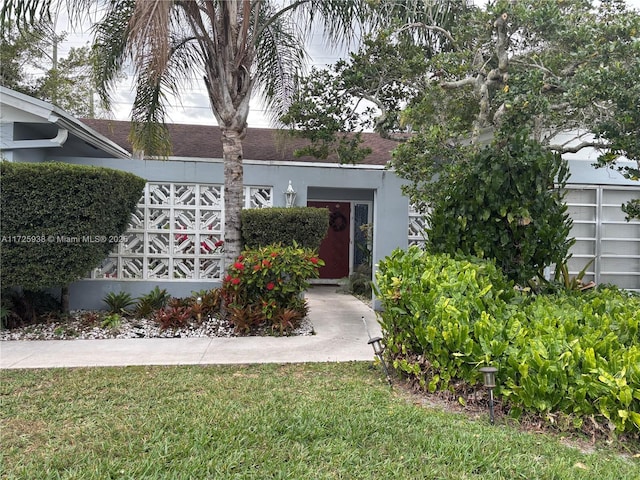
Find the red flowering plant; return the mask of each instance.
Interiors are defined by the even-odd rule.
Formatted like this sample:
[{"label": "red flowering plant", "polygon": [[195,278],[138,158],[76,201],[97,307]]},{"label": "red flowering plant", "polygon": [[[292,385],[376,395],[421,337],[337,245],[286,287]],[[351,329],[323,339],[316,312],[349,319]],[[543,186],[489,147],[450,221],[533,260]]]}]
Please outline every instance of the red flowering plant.
[{"label": "red flowering plant", "polygon": [[[319,277],[319,268],[325,264],[313,250],[292,246],[271,245],[261,248],[245,250],[227,270],[222,290],[226,305],[234,309],[235,315],[238,316],[238,308],[246,308],[255,313],[256,307],[263,315],[254,321],[262,323],[270,322],[274,330],[283,331],[282,326],[278,323],[284,311],[289,311],[287,317],[291,317],[291,311],[299,312],[299,321],[305,316],[307,311],[306,304],[301,295],[309,286],[308,280]],[[288,320],[289,330],[295,327],[295,323]]]}]

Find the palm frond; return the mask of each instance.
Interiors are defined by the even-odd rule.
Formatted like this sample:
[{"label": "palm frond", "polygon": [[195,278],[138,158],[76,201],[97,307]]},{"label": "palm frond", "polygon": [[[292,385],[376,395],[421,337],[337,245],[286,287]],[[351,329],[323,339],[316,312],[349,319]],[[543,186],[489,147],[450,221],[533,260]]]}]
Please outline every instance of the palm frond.
[{"label": "palm frond", "polygon": [[44,21],[49,21],[51,18],[52,9],[58,3],[54,0],[45,0],[41,1],[35,0],[5,0],[0,10],[0,27],[4,31],[5,27],[15,25],[19,28],[23,28],[31,25],[35,25]]},{"label": "palm frond", "polygon": [[72,28],[85,22],[88,13],[95,0],[4,0],[0,9],[0,29],[4,29],[6,25],[16,25],[21,29],[41,23],[43,21],[49,21],[53,18],[56,18],[59,12],[63,9],[65,10],[71,23]]},{"label": "palm frond", "polygon": [[104,106],[108,111],[111,106],[110,92],[115,86],[123,67],[127,54],[129,23],[134,8],[135,0],[113,0],[108,8],[102,21],[93,26],[94,40],[93,47],[93,71],[97,86],[97,91]]},{"label": "palm frond", "polygon": [[366,1],[367,9],[367,25],[370,30],[391,29],[398,33],[400,40],[411,43],[420,42],[425,48],[425,54],[430,55],[442,49],[450,49],[455,47],[453,39],[449,33],[451,27],[460,24],[465,14],[475,7],[471,2],[463,0],[382,0],[374,4]]},{"label": "palm frond", "polygon": [[273,14],[273,9],[265,9],[260,12],[259,18],[267,27],[262,29],[260,37],[256,39],[255,50],[255,55],[259,62],[254,62],[254,69],[253,76],[264,100],[268,107],[272,120],[279,118],[286,110],[292,102],[296,88],[296,79],[303,68],[306,56],[303,41],[303,36],[297,23],[289,17],[280,17],[267,22]]},{"label": "palm frond", "polygon": [[352,42],[360,32],[359,28],[371,12],[368,6],[369,2],[365,0],[324,0],[320,1],[302,0],[289,1],[285,8],[292,7],[292,18],[307,34],[313,28],[321,27],[330,46]]},{"label": "palm frond", "polygon": [[[165,123],[167,99],[162,87],[162,81],[154,83],[151,77],[141,76],[137,84],[136,94],[132,109],[132,128],[130,136],[134,151],[142,151],[146,155],[158,157],[168,157],[171,152],[171,145],[167,127]],[[149,74],[156,80],[155,73]]]},{"label": "palm frond", "polygon": [[130,20],[128,36],[130,50],[133,55],[133,61],[136,69],[144,68],[149,78],[160,77],[167,67],[171,51],[170,46],[170,36],[172,24],[172,17],[175,13],[173,0],[147,0],[134,2],[134,10]]}]

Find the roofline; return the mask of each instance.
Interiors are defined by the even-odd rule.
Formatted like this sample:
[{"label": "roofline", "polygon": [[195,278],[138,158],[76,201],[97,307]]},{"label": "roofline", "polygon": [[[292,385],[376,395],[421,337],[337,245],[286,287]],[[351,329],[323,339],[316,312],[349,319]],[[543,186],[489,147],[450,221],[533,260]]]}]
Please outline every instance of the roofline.
[{"label": "roofline", "polygon": [[52,104],[21,93],[2,86],[0,86],[0,101],[14,107],[40,117],[67,130],[72,134],[91,145],[117,158],[127,159],[131,158],[131,154],[125,149],[121,147],[114,142],[86,125],[74,117],[58,107]]},{"label": "roofline", "polygon": [[[374,164],[346,164],[326,162],[305,161],[261,160],[256,160],[243,158],[243,164],[253,165],[284,166],[306,167],[331,168],[353,169],[360,170],[389,170],[389,166]],[[182,161],[205,162],[222,163],[225,161],[221,158],[194,157],[182,156],[167,156],[166,161]],[[155,160],[157,159],[145,158],[145,160]],[[163,161],[161,158],[156,161]]]}]

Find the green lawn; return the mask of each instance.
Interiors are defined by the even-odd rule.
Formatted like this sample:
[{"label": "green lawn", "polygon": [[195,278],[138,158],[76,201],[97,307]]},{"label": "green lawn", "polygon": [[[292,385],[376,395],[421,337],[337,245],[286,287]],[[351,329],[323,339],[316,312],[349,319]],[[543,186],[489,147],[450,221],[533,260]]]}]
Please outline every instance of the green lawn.
[{"label": "green lawn", "polygon": [[146,367],[1,371],[2,465],[1,478],[48,479],[294,479],[582,479],[640,479],[640,459],[604,451],[589,455],[561,444],[556,438],[540,434],[528,434],[504,425],[491,426],[486,420],[471,420],[462,415],[441,412],[413,404],[404,394],[389,389],[378,370],[371,370],[368,363],[189,367]]}]

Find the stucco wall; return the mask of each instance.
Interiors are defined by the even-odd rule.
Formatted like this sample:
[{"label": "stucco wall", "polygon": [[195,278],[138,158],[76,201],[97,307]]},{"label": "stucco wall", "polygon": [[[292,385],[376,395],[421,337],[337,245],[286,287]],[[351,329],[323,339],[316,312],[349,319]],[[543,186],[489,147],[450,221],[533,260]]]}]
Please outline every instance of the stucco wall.
[{"label": "stucco wall", "polygon": [[[330,199],[373,201],[374,244],[373,257],[374,265],[398,247],[407,248],[408,200],[401,196],[400,189],[403,182],[391,172],[378,167],[274,162],[259,162],[247,160],[244,166],[244,185],[273,187],[273,206],[284,206],[284,193],[290,180],[297,193],[295,205],[306,205],[307,200]],[[221,160],[187,159],[170,160],[110,159],[73,158],[63,158],[67,162],[77,164],[88,164],[128,171],[152,182],[162,181],[180,183],[223,183],[223,165]],[[217,286],[216,282],[195,280],[163,281],[117,280],[94,279],[75,282],[71,287],[71,309],[91,309],[103,307],[101,299],[109,292],[125,290],[136,296],[148,293],[155,285],[159,285],[175,296],[188,296],[190,292]],[[63,160],[55,155],[51,155],[50,160]]]}]

